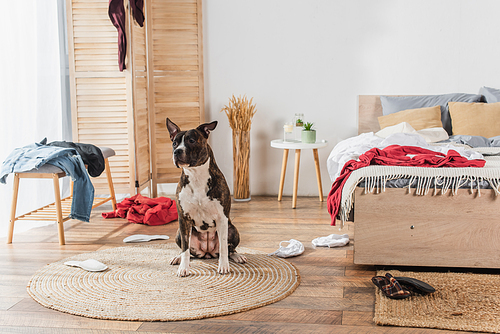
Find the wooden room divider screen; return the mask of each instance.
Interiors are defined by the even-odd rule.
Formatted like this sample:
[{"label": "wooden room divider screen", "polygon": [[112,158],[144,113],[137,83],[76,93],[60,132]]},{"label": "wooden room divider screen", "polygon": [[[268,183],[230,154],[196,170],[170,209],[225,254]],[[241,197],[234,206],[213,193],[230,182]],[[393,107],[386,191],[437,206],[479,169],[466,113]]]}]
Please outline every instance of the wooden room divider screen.
[{"label": "wooden room divider screen", "polygon": [[[144,0],[144,26],[140,27],[134,20],[125,0],[127,49],[126,69],[120,73],[118,65],[118,34],[108,15],[108,0],[66,0],[73,134],[73,141],[111,147],[116,151],[116,156],[109,160],[116,193],[136,193],[146,188],[150,189],[150,196],[157,197],[157,183],[176,183],[181,173],[172,163],[172,154],[169,136],[164,120],[169,117],[182,128],[194,127],[204,120],[203,49],[201,0]],[[98,194],[107,189],[106,178],[100,177],[92,180]]]}]

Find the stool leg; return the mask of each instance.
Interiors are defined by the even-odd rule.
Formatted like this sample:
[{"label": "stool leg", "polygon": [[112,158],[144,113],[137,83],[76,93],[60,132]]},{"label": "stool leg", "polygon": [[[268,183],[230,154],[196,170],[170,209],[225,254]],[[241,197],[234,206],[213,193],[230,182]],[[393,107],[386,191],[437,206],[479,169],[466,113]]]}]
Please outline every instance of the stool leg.
[{"label": "stool leg", "polygon": [[322,203],[324,199],[323,196],[323,192],[322,187],[321,176],[319,160],[318,151],[317,149],[313,149],[314,160],[315,164],[317,180],[319,193],[319,198]]},{"label": "stool leg", "polygon": [[293,189],[292,208],[294,209],[296,208],[297,198],[298,182],[299,172],[300,158],[301,150],[296,148],[295,153],[295,159],[294,178]]},{"label": "stool leg", "polygon": [[54,189],[55,201],[57,220],[58,229],[59,243],[61,245],[65,245],[64,230],[63,224],[63,220],[61,204],[61,200],[59,184],[59,177],[58,175],[54,173],[53,176]]},{"label": "stool leg", "polygon": [[13,191],[12,200],[11,211],[11,215],[8,234],[7,242],[8,244],[12,243],[13,238],[14,226],[17,204],[19,185],[19,183],[20,179],[19,174],[15,173],[14,176]]},{"label": "stool leg", "polygon": [[283,153],[283,157],[281,173],[280,180],[279,190],[278,197],[278,201],[280,201],[282,200],[282,196],[284,185],[285,176],[286,172],[287,162],[288,157],[289,149],[284,149]]},{"label": "stool leg", "polygon": [[113,210],[116,210],[116,201],[114,188],[112,180],[110,168],[109,163],[107,157],[105,160],[105,168],[107,180],[111,198]]}]

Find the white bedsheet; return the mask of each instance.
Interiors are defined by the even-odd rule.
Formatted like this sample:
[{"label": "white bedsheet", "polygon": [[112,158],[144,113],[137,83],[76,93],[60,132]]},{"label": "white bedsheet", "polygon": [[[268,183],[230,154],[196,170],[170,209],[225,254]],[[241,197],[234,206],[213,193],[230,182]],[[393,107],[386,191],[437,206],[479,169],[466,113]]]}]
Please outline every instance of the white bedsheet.
[{"label": "white bedsheet", "polygon": [[346,139],[338,143],[331,152],[327,160],[327,168],[331,181],[334,182],[339,175],[343,167],[346,162],[353,159],[358,160],[360,155],[373,148],[377,148],[382,149],[391,145],[416,146],[427,149],[446,154],[451,148],[468,159],[483,159],[483,155],[476,151],[467,149],[463,147],[455,146],[452,144],[441,145],[437,146],[428,144],[422,136],[416,134],[402,133],[393,134],[384,139],[377,136],[372,132],[370,132]]}]

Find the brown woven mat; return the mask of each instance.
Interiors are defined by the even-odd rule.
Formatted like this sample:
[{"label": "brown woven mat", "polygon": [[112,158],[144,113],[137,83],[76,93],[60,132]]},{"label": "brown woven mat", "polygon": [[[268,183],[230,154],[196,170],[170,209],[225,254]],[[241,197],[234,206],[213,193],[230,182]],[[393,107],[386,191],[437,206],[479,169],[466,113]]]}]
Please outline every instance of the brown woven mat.
[{"label": "brown woven mat", "polygon": [[420,327],[467,331],[500,332],[500,276],[496,275],[467,273],[435,272],[402,272],[394,270],[392,271],[380,271],[376,274],[382,276],[389,272],[394,276],[403,276],[416,278],[429,284],[437,290],[433,293],[425,296],[413,296],[407,299],[397,300],[386,298],[377,287],[376,294],[375,315],[374,320],[377,325],[390,325],[408,327]]},{"label": "brown woven mat", "polygon": [[[170,258],[178,254],[180,250],[173,242],[146,246],[132,246],[115,248],[82,254],[48,265],[37,271],[31,279],[27,289],[32,298],[45,307],[72,314],[94,318],[112,320],[165,321],[197,319],[235,313],[255,308],[276,302],[291,294],[300,283],[300,277],[296,268],[284,259],[269,256],[250,249],[238,248],[239,253],[246,254],[249,261],[245,264],[238,264],[230,261],[231,274],[221,275],[217,273],[218,259],[202,260],[191,260],[191,276],[180,278],[176,276],[177,266],[168,265]],[[77,267],[63,265],[64,261],[94,259],[108,265],[108,270],[101,272],[88,272]]]}]

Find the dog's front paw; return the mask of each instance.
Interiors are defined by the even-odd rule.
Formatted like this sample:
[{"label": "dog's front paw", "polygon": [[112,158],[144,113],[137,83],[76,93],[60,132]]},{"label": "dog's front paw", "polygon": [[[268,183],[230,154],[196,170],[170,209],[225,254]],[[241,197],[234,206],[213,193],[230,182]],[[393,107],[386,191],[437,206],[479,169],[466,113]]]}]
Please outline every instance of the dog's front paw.
[{"label": "dog's front paw", "polygon": [[180,264],[181,260],[181,256],[179,255],[174,257],[169,261],[170,266],[171,265],[176,265]]},{"label": "dog's front paw", "polygon": [[180,277],[184,277],[189,276],[190,273],[189,266],[185,267],[181,265],[178,270],[177,272],[177,276]]},{"label": "dog's front paw", "polygon": [[188,276],[190,273],[190,260],[189,256],[190,256],[189,250],[185,251],[179,255],[171,259],[170,264],[174,265],[179,263],[179,267],[177,271],[177,276],[182,277]]},{"label": "dog's front paw", "polygon": [[237,263],[243,264],[247,262],[247,258],[243,255],[236,253],[232,253],[231,255],[230,253],[230,258]]},{"label": "dog's front paw", "polygon": [[227,274],[230,272],[229,263],[228,259],[226,258],[220,258],[219,260],[218,269],[218,273],[221,274]]}]

